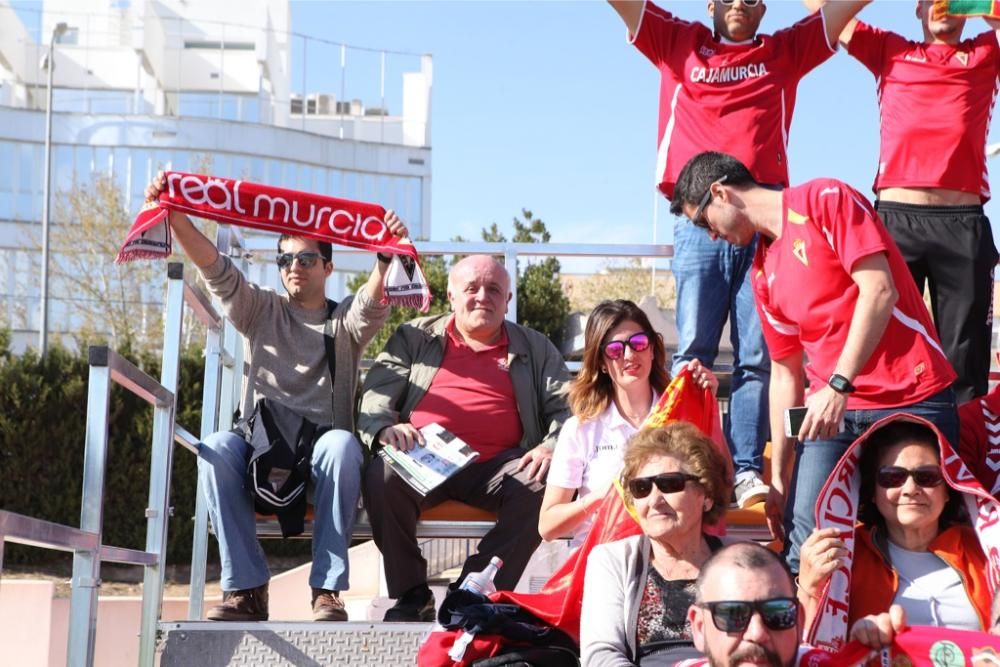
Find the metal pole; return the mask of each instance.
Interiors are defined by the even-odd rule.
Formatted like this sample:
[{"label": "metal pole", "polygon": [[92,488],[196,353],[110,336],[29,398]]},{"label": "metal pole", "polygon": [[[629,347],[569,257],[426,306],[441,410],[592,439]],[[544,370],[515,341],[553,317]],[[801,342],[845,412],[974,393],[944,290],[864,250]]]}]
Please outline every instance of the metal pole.
[{"label": "metal pole", "polygon": [[51,151],[53,86],[53,75],[54,65],[53,60],[55,31],[48,47],[47,64],[47,88],[46,121],[44,153],[43,201],[42,220],[42,246],[41,289],[39,339],[39,353],[43,358],[47,352],[48,312],[49,246],[50,209]]},{"label": "metal pole", "polygon": [[61,21],[53,29],[48,48],[46,62],[47,80],[46,127],[45,133],[42,226],[42,259],[39,346],[39,354],[43,357],[47,354],[48,306],[50,200],[52,119],[53,94],[54,46],[57,39],[68,30],[68,25]]}]

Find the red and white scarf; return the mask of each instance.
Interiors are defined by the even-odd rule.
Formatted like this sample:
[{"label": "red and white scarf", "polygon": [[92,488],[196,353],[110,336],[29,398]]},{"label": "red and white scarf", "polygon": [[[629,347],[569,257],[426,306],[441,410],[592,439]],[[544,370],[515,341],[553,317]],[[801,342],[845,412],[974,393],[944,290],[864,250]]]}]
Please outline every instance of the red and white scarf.
[{"label": "red and white scarf", "polygon": [[162,258],[171,255],[171,235],[166,219],[171,210],[228,224],[309,238],[339,245],[392,254],[393,260],[386,275],[383,302],[417,308],[424,312],[428,310],[431,297],[429,287],[420,267],[416,249],[410,241],[393,236],[384,221],[385,209],[380,206],[247,182],[203,175],[169,171],[164,173],[166,186],[157,200],[146,203],[138,214],[116,259],[117,264],[137,259]]},{"label": "red and white scarf", "polygon": [[834,468],[821,492],[816,505],[816,528],[821,529],[833,527],[839,529],[848,552],[846,563],[829,578],[820,597],[820,606],[811,628],[807,629],[805,641],[814,646],[836,651],[845,645],[847,629],[847,611],[850,607],[851,581],[861,474],[858,466],[863,446],[871,433],[891,421],[906,419],[930,427],[938,437],[943,472],[947,484],[961,493],[974,528],[989,562],[988,581],[994,590],[1000,580],[1000,504],[984,490],[949,442],[931,422],[913,415],[895,414],[878,421],[853,443]]}]

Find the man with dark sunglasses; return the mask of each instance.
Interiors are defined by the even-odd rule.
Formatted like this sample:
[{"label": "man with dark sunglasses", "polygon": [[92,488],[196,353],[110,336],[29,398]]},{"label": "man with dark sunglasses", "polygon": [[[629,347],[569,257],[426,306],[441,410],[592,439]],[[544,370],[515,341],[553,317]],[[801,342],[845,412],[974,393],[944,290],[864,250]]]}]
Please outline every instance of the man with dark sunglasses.
[{"label": "man with dark sunglasses", "polygon": [[[996,82],[1000,72],[999,20],[985,19],[990,29],[963,40],[966,18],[940,12],[931,0],[918,0],[914,9],[922,30],[922,40],[912,40],[853,19],[839,36],[840,42],[875,78],[880,114],[880,150],[873,188],[877,196],[876,208],[904,257],[919,291],[929,286],[933,316],[945,353],[959,376],[953,388],[960,403],[987,393],[990,365],[994,271],[998,254],[983,206],[991,197],[987,165],[987,140],[996,99]],[[823,6],[827,0],[805,0],[811,9]]]},{"label": "man with dark sunglasses", "polygon": [[[867,200],[845,183],[831,179],[818,179],[780,191],[760,185],[742,163],[730,155],[708,151],[691,159],[678,178],[672,210],[706,221],[711,236],[742,247],[759,238],[752,271],[752,285],[772,363],[770,394],[772,445],[772,492],[766,510],[771,531],[785,538],[785,550],[792,570],[798,571],[799,547],[812,531],[815,522],[814,505],[831,470],[853,441],[878,419],[900,410],[932,420],[952,443],[957,443],[958,427],[952,383],[955,374],[944,355],[924,303],[897,248]],[[797,438],[784,435],[784,410],[803,405],[808,409]]]},{"label": "man with dark sunglasses", "polygon": [[[276,264],[287,296],[249,282],[228,256],[220,254],[213,243],[198,230],[186,215],[173,211],[167,220],[173,234],[234,326],[244,337],[248,351],[247,389],[240,406],[243,416],[251,415],[259,399],[274,400],[317,425],[333,427],[315,442],[311,462],[314,521],[312,570],[310,577],[314,620],[347,621],[347,613],[338,594],[349,587],[347,553],[360,493],[363,452],[354,432],[354,400],[361,353],[388,316],[389,308],[380,304],[385,272],[391,257],[380,255],[364,288],[336,304],[325,297],[326,280],[333,270],[331,244],[284,234],[278,239]],[[267,621],[269,568],[257,540],[253,498],[248,491],[248,463],[252,448],[241,435],[228,431],[211,434],[201,443],[198,460],[199,477],[219,544],[223,603],[207,611],[207,619],[223,621]],[[384,219],[392,235],[405,238],[408,229],[391,210]],[[334,343],[334,378],[330,375],[325,338],[328,320]],[[158,197],[165,184],[161,172],[146,189],[147,201]]]},{"label": "man with dark sunglasses", "polygon": [[[661,74],[657,170],[659,190],[672,199],[678,174],[689,158],[703,151],[725,149],[744,161],[759,182],[782,186],[788,185],[787,143],[799,80],[835,53],[838,33],[867,2],[841,0],[771,36],[756,33],[767,8],[762,0],[708,0],[712,26],[685,21],[650,2],[608,0],[627,26],[629,40],[655,65]],[[734,365],[725,431],[735,468],[735,497],[742,508],[763,500],[769,490],[762,480],[763,450],[767,437],[767,390],[771,367],[747,278],[754,247],[734,247],[716,242],[681,218],[675,226],[672,269],[677,286],[678,348],[673,358],[674,375],[695,357],[711,370],[716,359],[725,321],[729,319]]]},{"label": "man with dark sunglasses", "polygon": [[773,667],[790,667],[797,663],[804,619],[802,611],[797,601],[793,579],[786,564],[778,555],[757,543],[743,542],[729,545],[714,553],[703,566],[696,583],[697,597],[688,614],[695,646],[705,655],[710,667],[734,667],[745,663],[769,665]]}]

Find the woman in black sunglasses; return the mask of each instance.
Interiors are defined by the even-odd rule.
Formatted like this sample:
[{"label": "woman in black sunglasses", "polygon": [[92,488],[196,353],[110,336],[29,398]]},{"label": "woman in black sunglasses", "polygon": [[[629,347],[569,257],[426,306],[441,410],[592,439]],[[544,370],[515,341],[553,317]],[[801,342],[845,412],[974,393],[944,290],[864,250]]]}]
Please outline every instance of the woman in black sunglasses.
[{"label": "woman in black sunglasses", "polygon": [[[990,629],[990,606],[993,593],[987,581],[987,563],[983,548],[969,520],[963,493],[952,487],[941,466],[943,444],[940,435],[926,422],[898,415],[864,434],[854,446],[862,448],[857,465],[860,474],[853,556],[836,528],[819,528],[802,544],[799,598],[807,612],[807,624],[817,615],[826,583],[836,571],[850,570],[848,626],[864,616],[888,611],[893,603],[903,607],[909,625],[938,626],[980,631]],[[827,485],[835,484],[838,475],[849,474],[850,454],[843,459]],[[819,498],[819,507],[830,507],[828,492]]]},{"label": "woman in black sunglasses", "polygon": [[627,498],[642,529],[641,535],[594,547],[587,564],[581,620],[581,655],[583,665],[636,663],[654,647],[669,646],[670,658],[697,657],[686,612],[696,596],[695,583],[703,563],[721,546],[719,539],[705,534],[702,529],[717,522],[724,512],[733,487],[725,461],[714,443],[690,423],[674,422],[664,427],[642,429],[627,445],[622,476]]},{"label": "woman in black sunglasses", "polygon": [[[552,540],[574,535],[573,546],[578,546],[589,532],[592,517],[620,471],[625,444],[640,428],[670,381],[667,365],[668,361],[662,339],[655,331],[646,314],[632,301],[621,299],[600,302],[587,319],[582,367],[569,387],[569,401],[573,416],[562,427],[549,471],[539,519],[539,532],[543,539]],[[714,391],[719,384],[713,373],[695,360],[689,366],[697,383]]]}]

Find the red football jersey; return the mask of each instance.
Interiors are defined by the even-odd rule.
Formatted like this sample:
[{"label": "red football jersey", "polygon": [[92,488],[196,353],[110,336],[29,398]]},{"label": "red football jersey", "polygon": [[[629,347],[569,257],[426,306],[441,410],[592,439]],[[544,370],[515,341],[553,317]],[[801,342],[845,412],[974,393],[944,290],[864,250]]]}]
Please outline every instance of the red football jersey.
[{"label": "red football jersey", "polygon": [[752,284],[766,342],[772,358],[780,360],[802,350],[808,358],[806,369],[812,391],[825,386],[845,345],[859,290],[850,275],[858,260],[879,253],[885,253],[899,298],[880,341],[853,383],[858,390],[848,397],[848,409],[875,409],[911,405],[948,388],[956,377],[942,350],[929,313],[899,251],[868,201],[845,183],[831,179],[817,179],[783,191],[783,223],[781,236],[769,244],[759,243],[752,270]]},{"label": "red football jersey", "polygon": [[988,130],[997,94],[1000,53],[996,33],[992,30],[956,45],[930,44],[910,41],[898,35],[858,22],[847,50],[871,71],[876,78],[881,118],[881,139],[879,163],[874,185],[875,191],[891,187],[914,187],[943,188],[977,194],[984,203],[990,196],[985,150]]},{"label": "red football jersey", "polygon": [[760,35],[752,42],[739,44],[723,43],[714,38],[712,30],[700,23],[681,20],[650,2],[646,3],[637,33],[630,37],[635,45],[661,72],[657,173],[661,190],[670,198],[680,170],[692,156],[707,150],[723,150],[743,162],[760,183],[788,185],[787,143],[798,82],[808,72],[831,56],[835,50],[827,41],[822,12],[818,12],[773,35]]},{"label": "red football jersey", "polygon": [[1000,384],[986,395],[964,403],[959,407],[960,431],[960,456],[987,492],[1000,499]]}]

